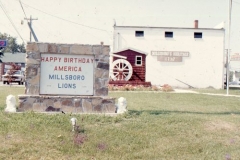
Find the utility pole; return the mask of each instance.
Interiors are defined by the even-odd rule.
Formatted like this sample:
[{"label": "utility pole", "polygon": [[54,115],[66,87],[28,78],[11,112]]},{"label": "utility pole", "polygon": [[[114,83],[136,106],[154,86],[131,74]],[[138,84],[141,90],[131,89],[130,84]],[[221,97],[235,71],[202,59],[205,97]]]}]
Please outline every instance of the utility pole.
[{"label": "utility pole", "polygon": [[226,83],[227,81],[227,87],[226,85],[227,89],[227,95],[229,95],[229,71],[230,57],[230,43],[231,45],[230,41],[231,29],[231,19],[232,5],[232,0],[229,0],[229,7],[228,22],[228,45],[227,60],[227,79]]},{"label": "utility pole", "polygon": [[[32,40],[32,29],[31,31],[32,25],[32,21],[34,20],[38,20],[38,18],[34,18],[36,19],[32,18],[32,16],[30,16],[29,20],[28,18],[24,18],[26,21],[27,19],[28,24],[30,28],[30,43]],[[28,21],[29,21],[29,22],[28,23]],[[35,38],[35,37],[34,36],[34,38]]]}]

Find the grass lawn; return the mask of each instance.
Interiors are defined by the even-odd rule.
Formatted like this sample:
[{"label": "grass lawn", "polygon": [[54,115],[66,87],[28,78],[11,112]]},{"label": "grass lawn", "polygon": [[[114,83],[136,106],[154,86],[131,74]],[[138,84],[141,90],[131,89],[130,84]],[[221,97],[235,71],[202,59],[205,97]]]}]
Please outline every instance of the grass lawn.
[{"label": "grass lawn", "polygon": [[[208,93],[223,94],[227,94],[227,91],[222,89],[191,89],[194,91],[201,93]],[[229,91],[229,95],[240,95],[240,88],[230,88]]]},{"label": "grass lawn", "polygon": [[[128,103],[128,113],[112,117],[101,115],[73,115],[78,119],[79,129],[77,133],[71,131],[70,114],[59,114],[49,115],[30,112],[13,114],[4,113],[5,101],[7,94],[12,94],[16,96],[24,93],[24,88],[20,87],[11,87],[1,86],[0,91],[0,159],[66,159],[97,160],[114,159],[133,160],[138,159],[149,160],[170,159],[170,160],[217,159],[240,160],[240,98],[235,97],[213,96],[201,94],[152,92],[110,92],[109,96],[118,98],[122,96],[126,98]],[[212,93],[219,93],[224,91],[217,91],[211,90]],[[200,90],[201,93],[210,91]]]}]

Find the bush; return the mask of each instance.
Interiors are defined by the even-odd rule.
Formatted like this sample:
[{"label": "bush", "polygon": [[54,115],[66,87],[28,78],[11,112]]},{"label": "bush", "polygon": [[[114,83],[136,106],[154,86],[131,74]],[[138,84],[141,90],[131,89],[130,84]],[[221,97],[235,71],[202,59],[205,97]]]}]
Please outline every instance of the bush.
[{"label": "bush", "polygon": [[173,91],[172,87],[168,85],[167,87],[166,85],[162,88],[161,88],[155,85],[149,86],[151,87],[146,87],[142,85],[135,85],[135,86],[127,84],[122,86],[117,86],[109,84],[108,87],[109,91]]},{"label": "bush", "polygon": [[161,90],[165,92],[167,92],[174,91],[172,87],[170,85],[166,84],[163,85]]}]

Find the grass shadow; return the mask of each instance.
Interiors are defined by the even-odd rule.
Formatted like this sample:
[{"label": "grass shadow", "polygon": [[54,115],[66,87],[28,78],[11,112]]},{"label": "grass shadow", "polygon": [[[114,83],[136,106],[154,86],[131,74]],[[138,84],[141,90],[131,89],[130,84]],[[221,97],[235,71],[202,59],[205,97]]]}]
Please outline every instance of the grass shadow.
[{"label": "grass shadow", "polygon": [[142,111],[134,110],[130,110],[127,112],[131,115],[141,115],[143,113],[147,113],[151,115],[154,115],[169,114],[175,113],[180,114],[195,114],[210,115],[232,115],[232,114],[236,115],[240,115],[240,112],[232,111],[234,112],[200,112],[184,111],[179,111],[163,110],[140,110]]}]

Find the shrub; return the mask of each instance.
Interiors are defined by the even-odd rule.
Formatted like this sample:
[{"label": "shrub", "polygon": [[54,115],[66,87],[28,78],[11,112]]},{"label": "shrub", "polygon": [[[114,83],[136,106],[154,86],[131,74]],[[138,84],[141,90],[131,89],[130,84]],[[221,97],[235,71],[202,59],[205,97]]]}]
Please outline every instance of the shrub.
[{"label": "shrub", "polygon": [[165,92],[169,92],[174,90],[173,89],[170,85],[166,84],[163,85],[161,90]]},{"label": "shrub", "polygon": [[110,91],[162,91],[160,90],[165,91],[173,91],[172,87],[168,85],[167,87],[166,84],[163,88],[165,89],[161,89],[157,86],[155,85],[149,86],[151,87],[146,87],[142,85],[133,85],[135,86],[127,84],[122,86],[108,85],[109,92]]},{"label": "shrub", "polygon": [[153,91],[158,91],[159,89],[160,88],[155,85],[151,85],[153,86],[151,87]]}]

